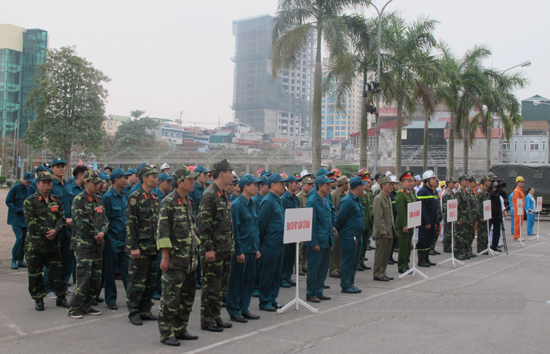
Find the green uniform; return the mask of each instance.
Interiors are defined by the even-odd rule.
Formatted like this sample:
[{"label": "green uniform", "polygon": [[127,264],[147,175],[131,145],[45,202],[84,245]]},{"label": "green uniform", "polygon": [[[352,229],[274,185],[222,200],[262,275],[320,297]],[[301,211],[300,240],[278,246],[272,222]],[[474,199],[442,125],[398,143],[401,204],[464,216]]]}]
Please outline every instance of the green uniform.
[{"label": "green uniform", "polygon": [[444,225],[444,233],[443,248],[444,252],[451,253],[451,237],[452,227],[451,223],[446,222],[447,218],[447,205],[448,201],[456,198],[454,193],[451,189],[447,189],[443,195],[442,200],[442,216],[445,222]]},{"label": "green uniform", "polygon": [[129,316],[140,314],[142,317],[151,315],[151,300],[153,296],[156,280],[157,249],[156,242],[156,237],[158,221],[159,199],[152,193],[146,193],[143,188],[141,188],[130,195],[127,205],[126,232],[126,251],[139,250],[141,255],[137,258],[130,257],[128,286],[126,303],[129,311]]},{"label": "green uniform", "polygon": [[[27,225],[27,235],[25,241],[25,254],[28,266],[29,290],[31,297],[35,300],[40,300],[46,295],[44,286],[44,282],[42,273],[44,266],[47,269],[52,289],[55,294],[59,297],[64,297],[65,295],[59,237],[60,232],[66,228],[63,204],[60,198],[50,194],[49,199],[47,201],[37,192],[27,198],[24,202],[24,211],[25,221]],[[46,233],[51,230],[57,231],[52,241],[46,238]]]},{"label": "green uniform", "polygon": [[476,224],[479,220],[479,216],[477,202],[477,198],[475,192],[472,190],[468,189],[467,194],[469,198],[472,218],[468,224],[469,228],[467,245],[468,249],[468,256],[474,256],[472,248],[472,244],[474,240],[475,234],[475,228]]},{"label": "green uniform", "polygon": [[70,302],[68,311],[71,312],[78,310],[85,313],[91,306],[101,288],[103,249],[104,240],[100,243],[94,238],[102,231],[107,238],[108,224],[108,220],[105,214],[103,202],[101,197],[96,195],[92,196],[85,191],[75,197],[73,201],[71,210],[74,224],[73,231],[73,239],[76,246],[76,287]]},{"label": "green uniform", "polygon": [[[229,198],[226,192],[220,189],[214,182],[203,194],[200,205],[198,221],[201,247],[200,252],[202,277],[201,306],[201,327],[205,328],[216,323],[222,322],[221,311],[221,305],[227,290],[230,272],[231,256],[234,251],[234,237]],[[205,257],[205,252],[214,251],[216,257],[214,262],[206,262]]]},{"label": "green uniform", "polygon": [[408,203],[415,202],[414,191],[408,191],[403,188],[397,192],[395,199],[395,203],[397,211],[397,217],[395,221],[395,230],[397,234],[399,244],[398,265],[398,269],[401,271],[405,271],[409,269],[409,265],[412,248],[412,237],[414,233],[414,228],[410,228],[407,233],[403,232],[403,228],[407,227],[408,219]]},{"label": "green uniform", "polygon": [[477,251],[478,253],[487,249],[488,245],[488,236],[487,221],[483,219],[484,214],[483,209],[483,205],[484,201],[490,200],[489,194],[483,189],[477,193],[477,201],[476,199],[477,207],[478,218],[477,235]]},{"label": "green uniform", "polygon": [[364,214],[365,226],[362,235],[362,247],[361,251],[358,266],[364,263],[366,258],[365,255],[370,245],[370,237],[372,234],[373,224],[373,220],[372,205],[373,197],[372,192],[368,191],[363,193],[360,197],[362,205],[364,206]]},{"label": "green uniform", "polygon": [[460,186],[455,193],[455,197],[457,200],[457,221],[454,230],[454,238],[455,240],[454,245],[455,249],[454,250],[455,256],[459,259],[466,259],[468,254],[468,247],[467,243],[470,238],[468,234],[470,232],[469,227],[469,223],[472,219],[470,203],[470,198],[467,191]]},{"label": "green uniform", "polygon": [[[397,236],[394,223],[393,213],[391,199],[383,193],[379,193],[377,197],[374,198],[373,207],[374,218],[373,231],[373,235],[376,241],[375,258],[373,268],[373,278],[379,278],[386,277],[387,262],[392,251],[393,238]],[[382,238],[385,233],[386,237]]]},{"label": "green uniform", "polygon": [[196,256],[198,241],[195,231],[194,208],[193,202],[189,197],[181,198],[178,192],[174,190],[161,202],[156,240],[158,250],[169,249],[169,269],[162,273],[162,291],[158,321],[158,326],[161,340],[179,336],[185,334],[194,301],[196,289],[196,273],[195,269],[197,260]]},{"label": "green uniform", "polygon": [[[334,246],[331,251],[331,254],[329,270],[329,275],[334,276],[339,275],[342,261],[341,248],[338,235],[336,233],[334,236]],[[332,203],[334,207],[337,215],[339,209],[339,205],[341,201],[347,194],[341,192],[337,187],[331,194]]]},{"label": "green uniform", "polygon": [[[307,268],[307,248],[305,244],[305,242],[300,242],[299,247],[300,256],[299,261],[299,266],[304,272]],[[297,195],[297,196],[299,200],[300,208],[305,208],[305,206],[307,202],[307,193],[305,193],[302,189]]]}]

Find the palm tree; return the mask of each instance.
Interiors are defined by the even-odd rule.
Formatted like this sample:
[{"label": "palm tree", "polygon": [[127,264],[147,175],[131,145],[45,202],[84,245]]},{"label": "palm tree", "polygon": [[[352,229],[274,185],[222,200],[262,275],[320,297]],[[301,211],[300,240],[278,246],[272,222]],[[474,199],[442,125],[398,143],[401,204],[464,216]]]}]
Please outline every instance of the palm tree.
[{"label": "palm tree", "polygon": [[438,98],[443,101],[450,112],[450,130],[448,152],[448,177],[454,176],[454,142],[455,138],[462,138],[464,146],[463,166],[464,174],[468,174],[468,154],[470,146],[470,138],[475,136],[475,129],[471,130],[469,116],[470,111],[474,106],[480,109],[481,116],[484,116],[482,104],[479,98],[483,89],[487,84],[487,74],[485,70],[482,66],[482,62],[491,55],[490,50],[483,46],[475,46],[467,51],[462,58],[457,58],[445,43],[440,43],[439,48],[441,51],[440,66],[443,74],[443,82],[439,86],[437,92]]},{"label": "palm tree", "polygon": [[315,34],[317,39],[316,57],[314,79],[313,111],[312,118],[312,167],[314,171],[321,167],[321,109],[322,87],[322,64],[321,60],[323,39],[329,54],[329,61],[335,62],[349,51],[348,30],[343,14],[348,8],[370,5],[370,0],[279,0],[277,15],[274,20],[272,55],[272,75],[275,79],[283,68],[295,66],[301,59],[302,52],[309,37]]}]

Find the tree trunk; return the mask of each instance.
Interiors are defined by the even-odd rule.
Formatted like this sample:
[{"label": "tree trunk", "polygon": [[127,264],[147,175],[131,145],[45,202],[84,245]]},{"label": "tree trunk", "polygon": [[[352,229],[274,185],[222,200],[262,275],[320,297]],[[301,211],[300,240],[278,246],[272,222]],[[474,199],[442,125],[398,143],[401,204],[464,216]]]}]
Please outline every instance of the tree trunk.
[{"label": "tree trunk", "polygon": [[465,118],[464,124],[463,141],[463,174],[468,175],[468,160],[470,144],[470,139],[469,132],[470,126],[469,113]]},{"label": "tree trunk", "polygon": [[313,112],[312,117],[312,172],[315,173],[321,166],[321,118],[322,120],[321,111],[322,89],[322,74],[321,51],[321,31],[317,30],[317,48],[314,78]]},{"label": "tree trunk", "polygon": [[396,176],[400,176],[401,172],[401,149],[402,143],[401,139],[402,127],[402,108],[401,104],[398,104],[397,109],[397,115],[396,138],[396,148],[395,146],[396,153],[395,174]]},{"label": "tree trunk", "polygon": [[448,172],[448,178],[453,178],[454,176],[454,140],[455,136],[454,132],[455,126],[455,116],[453,112],[451,112],[450,115],[450,130],[449,134],[448,151],[448,169],[447,174]]},{"label": "tree trunk", "polygon": [[363,70],[363,80],[364,84],[362,89],[363,91],[361,105],[361,110],[360,143],[360,153],[359,168],[366,167],[364,168],[368,168],[367,161],[368,129],[368,113],[366,112],[367,96],[367,92],[365,89],[365,85],[367,81],[367,71],[365,67]]},{"label": "tree trunk", "polygon": [[428,126],[430,117],[428,113],[425,114],[424,125],[424,133],[423,154],[423,169],[425,172],[428,168],[428,151],[429,131]]},{"label": "tree trunk", "polygon": [[486,140],[487,146],[487,159],[486,174],[488,174],[491,166],[491,148],[492,128],[492,121],[488,110],[487,115],[487,130],[486,134],[487,142]]}]

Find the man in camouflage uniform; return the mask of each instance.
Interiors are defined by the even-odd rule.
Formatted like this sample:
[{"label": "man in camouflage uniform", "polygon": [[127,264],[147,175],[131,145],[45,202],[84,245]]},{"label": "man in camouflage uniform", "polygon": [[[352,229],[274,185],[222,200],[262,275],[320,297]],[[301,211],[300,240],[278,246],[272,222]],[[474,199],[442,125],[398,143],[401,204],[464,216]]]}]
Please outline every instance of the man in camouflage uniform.
[{"label": "man in camouflage uniform", "polygon": [[199,338],[186,331],[195,296],[196,288],[196,254],[198,242],[194,217],[195,211],[193,201],[188,196],[194,187],[194,180],[200,173],[192,172],[185,166],[180,166],[172,175],[174,190],[163,199],[160,208],[158,226],[156,237],[157,249],[162,252],[162,260],[160,266],[162,273],[162,286],[158,325],[161,342],[167,345],[180,346],[179,340],[193,340]]},{"label": "man in camouflage uniform", "polygon": [[198,222],[201,247],[200,249],[201,267],[203,281],[201,295],[201,329],[220,333],[225,328],[230,328],[233,324],[223,322],[221,315],[221,306],[227,289],[230,272],[231,257],[234,251],[234,239],[229,197],[225,191],[226,186],[233,183],[232,167],[226,159],[214,163],[213,174],[214,181],[203,194],[200,205]]},{"label": "man in camouflage uniform", "polygon": [[477,185],[475,177],[471,176],[469,178],[469,183],[468,187],[467,194],[469,198],[471,210],[470,212],[472,217],[468,225],[469,228],[467,244],[468,256],[472,258],[478,257],[473,252],[472,245],[475,235],[475,229],[477,222],[481,219],[478,211],[476,191]]},{"label": "man in camouflage uniform", "polygon": [[398,262],[398,270],[400,274],[404,273],[409,270],[409,265],[412,248],[412,237],[414,232],[414,228],[409,229],[407,226],[408,222],[408,203],[415,202],[414,190],[413,189],[415,182],[414,176],[412,171],[408,170],[401,175],[400,180],[402,184],[402,188],[397,193],[395,199],[395,204],[397,211],[397,217],[395,221],[395,227],[398,238],[399,245]]},{"label": "man in camouflage uniform", "polygon": [[462,260],[469,259],[467,244],[469,237],[468,233],[470,232],[468,223],[472,220],[470,198],[466,189],[469,184],[469,179],[465,174],[459,177],[458,181],[460,185],[455,194],[455,199],[457,199],[457,220],[454,231],[454,254],[458,260]]},{"label": "man in camouflage uniform", "polygon": [[35,310],[44,311],[43,297],[46,296],[42,271],[45,266],[49,274],[50,282],[54,292],[57,296],[56,305],[62,307],[67,307],[65,296],[61,253],[58,235],[66,226],[63,203],[60,198],[50,194],[53,178],[51,172],[44,172],[36,179],[38,191],[27,198],[24,202],[24,213],[27,226],[27,236],[25,242],[25,253],[28,267],[29,293],[35,301]]},{"label": "man in camouflage uniform", "polygon": [[104,238],[108,230],[108,220],[105,214],[102,198],[97,194],[102,182],[97,171],[88,171],[84,178],[86,190],[75,197],[72,204],[73,228],[73,239],[76,244],[76,270],[77,284],[72,298],[69,305],[68,314],[71,318],[82,319],[84,314],[95,315],[101,315],[101,312],[91,307],[93,302],[101,288]]},{"label": "man in camouflage uniform", "polygon": [[477,253],[481,252],[488,248],[488,238],[487,221],[483,220],[484,212],[483,205],[484,201],[490,200],[489,192],[491,188],[491,180],[488,176],[484,176],[481,180],[482,187],[477,194],[477,205],[478,215],[477,240]]},{"label": "man in camouflage uniform", "polygon": [[154,291],[156,280],[156,267],[157,259],[156,234],[158,221],[159,199],[151,192],[158,184],[158,172],[151,166],[143,166],[139,173],[141,187],[130,195],[127,205],[126,230],[126,251],[130,253],[129,276],[127,291],[127,304],[130,322],[135,325],[142,325],[142,320],[157,320],[157,316],[151,314],[151,301]]},{"label": "man in camouflage uniform", "polygon": [[358,174],[362,179],[363,181],[368,182],[363,186],[364,188],[363,195],[360,196],[361,202],[364,207],[364,215],[365,225],[362,236],[362,249],[361,249],[359,261],[357,266],[357,270],[362,271],[366,270],[371,269],[371,267],[366,266],[364,262],[366,261],[366,252],[370,246],[370,236],[372,235],[373,221],[372,205],[373,197],[371,190],[371,183],[370,174],[365,170],[367,169],[362,169]]},{"label": "man in camouflage uniform", "polygon": [[455,187],[456,180],[450,177],[448,182],[448,186],[445,192],[442,197],[442,217],[444,221],[444,228],[443,251],[446,253],[451,253],[451,237],[452,227],[451,223],[446,222],[447,218],[448,204],[447,206],[449,200],[456,199],[454,191]]}]

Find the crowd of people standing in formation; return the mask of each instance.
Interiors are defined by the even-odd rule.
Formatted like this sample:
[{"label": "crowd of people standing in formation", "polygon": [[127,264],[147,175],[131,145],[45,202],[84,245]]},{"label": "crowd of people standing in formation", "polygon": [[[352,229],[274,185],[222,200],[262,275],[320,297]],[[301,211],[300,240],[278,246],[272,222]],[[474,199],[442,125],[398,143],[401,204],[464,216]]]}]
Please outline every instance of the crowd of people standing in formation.
[{"label": "crowd of people standing in formation", "polygon": [[[94,306],[104,301],[110,310],[118,310],[116,278],[122,280],[126,293],[126,303],[131,324],[138,326],[145,321],[157,321],[162,344],[180,346],[179,340],[193,340],[199,337],[186,331],[197,288],[201,290],[200,311],[201,329],[219,333],[233,325],[222,320],[222,306],[226,308],[232,322],[244,323],[261,318],[250,311],[251,297],[259,297],[259,310],[274,312],[281,306],[277,301],[280,288],[296,286],[292,276],[307,275],[306,301],[317,303],[331,299],[325,292],[327,275],[340,279],[341,292],[353,294],[362,293],[355,283],[356,272],[372,269],[365,264],[367,250],[374,249],[373,280],[386,282],[395,279],[386,273],[387,265],[397,264],[399,274],[409,270],[414,230],[407,227],[407,203],[422,201],[422,222],[417,234],[418,267],[436,266],[428,257],[439,254],[434,248],[441,234],[443,241],[443,252],[453,252],[460,261],[477,256],[471,249],[477,228],[477,253],[489,246],[495,252],[500,252],[506,196],[502,185],[493,174],[480,180],[464,175],[441,183],[430,169],[420,177],[409,170],[398,177],[389,172],[372,177],[364,167],[352,179],[342,175],[338,169],[319,169],[315,175],[306,171],[290,175],[260,169],[257,177],[247,174],[239,178],[227,160],[216,161],[211,171],[203,166],[179,166],[172,172],[168,164],[163,164],[160,171],[146,163],[126,171],[105,167],[103,173],[84,166],[75,167],[72,180],[65,180],[66,160],[57,156],[50,165],[37,167],[35,174],[25,173],[21,183],[13,187],[7,195],[8,224],[12,225],[16,240],[13,250],[12,268],[28,267],[29,291],[37,311],[44,311],[44,297],[56,298],[56,306],[67,308],[69,317],[80,319],[85,315],[102,315]],[[312,240],[299,245],[300,264],[295,264],[296,245],[283,243],[285,210],[291,208],[313,208]],[[528,233],[532,234],[535,206],[534,189],[529,189],[527,197],[523,194],[525,180],[518,176],[516,190],[510,196],[511,213],[522,198],[528,217]],[[458,201],[458,220],[454,226],[454,243],[451,242],[451,226],[446,220],[447,200]],[[492,201],[492,218],[489,226],[483,221],[483,203],[486,199]],[[522,218],[513,213],[514,240],[519,240]],[[151,312],[153,298],[161,301],[158,316]],[[68,288],[72,277],[76,286],[73,292]],[[371,236],[376,241],[375,248],[370,245]],[[398,250],[397,262],[392,256]],[[104,287],[104,298],[99,296]]]}]

